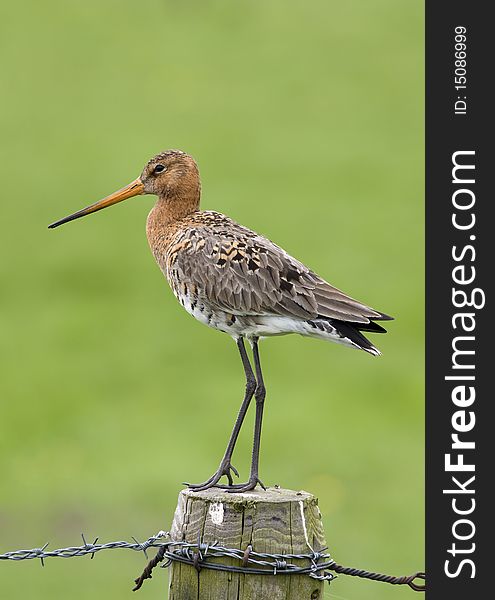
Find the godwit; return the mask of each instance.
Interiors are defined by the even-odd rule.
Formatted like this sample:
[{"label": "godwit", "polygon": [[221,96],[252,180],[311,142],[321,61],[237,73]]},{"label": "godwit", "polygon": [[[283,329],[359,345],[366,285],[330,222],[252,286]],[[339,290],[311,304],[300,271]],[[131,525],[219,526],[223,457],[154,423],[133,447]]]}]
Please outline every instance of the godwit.
[{"label": "godwit", "polygon": [[[50,225],[53,228],[102,209],[136,195],[151,194],[159,197],[147,218],[147,236],[152,253],[180,303],[193,316],[202,323],[231,335],[235,340],[241,357],[246,379],[245,394],[227,448],[217,471],[205,482],[188,486],[194,490],[202,490],[215,486],[238,492],[252,490],[258,483],[263,487],[258,474],[260,442],[265,390],[260,362],[258,342],[261,337],[294,333],[332,341],[377,355],[381,354],[361,332],[385,333],[385,329],[374,322],[392,318],[353,299],[334,287],[271,241],[218,212],[200,210],[200,178],[197,164],[191,156],[179,150],[169,150],[154,157],[145,166],[139,178],[107,197]],[[233,485],[232,474],[239,475],[230,462],[244,418],[253,396],[256,402],[255,424],[250,479],[245,483]],[[245,348],[244,338],[253,346],[254,373]],[[228,485],[218,485],[222,475],[227,477]]]}]

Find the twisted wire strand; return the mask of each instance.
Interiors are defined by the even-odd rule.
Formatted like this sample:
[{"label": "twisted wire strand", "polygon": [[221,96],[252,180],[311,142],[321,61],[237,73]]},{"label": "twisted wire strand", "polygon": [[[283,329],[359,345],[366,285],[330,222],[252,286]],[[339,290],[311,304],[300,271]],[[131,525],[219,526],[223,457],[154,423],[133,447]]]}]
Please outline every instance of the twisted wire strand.
[{"label": "twisted wire strand", "polygon": [[415,583],[416,578],[417,579],[426,581],[426,574],[423,572],[417,572],[409,576],[401,576],[399,577],[372,572],[350,567],[346,567],[336,563],[330,568],[337,573],[352,576],[378,581],[395,585],[407,585],[415,591],[426,591],[426,584]]}]

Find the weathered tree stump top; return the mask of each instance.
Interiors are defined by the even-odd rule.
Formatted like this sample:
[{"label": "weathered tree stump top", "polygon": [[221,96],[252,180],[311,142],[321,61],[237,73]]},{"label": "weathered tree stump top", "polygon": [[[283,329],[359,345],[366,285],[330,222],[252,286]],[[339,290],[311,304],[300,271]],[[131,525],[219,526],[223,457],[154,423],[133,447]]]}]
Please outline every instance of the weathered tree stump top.
[{"label": "weathered tree stump top", "polygon": [[[276,554],[308,554],[321,551],[326,545],[324,533],[316,497],[304,491],[296,491],[279,488],[258,489],[243,493],[232,493],[213,488],[198,492],[186,489],[181,491],[170,534],[172,539],[195,544],[199,539],[206,544],[216,543],[221,546],[244,551],[250,546],[253,552]],[[315,600],[323,597],[323,582],[311,578],[307,575],[291,574],[268,574],[258,575],[203,569],[198,573],[191,565],[174,563],[171,571],[169,595],[170,600],[202,599],[221,600],[280,600]],[[307,567],[308,559],[290,559],[293,563]],[[235,559],[213,559],[222,564],[235,564]]]},{"label": "weathered tree stump top", "polygon": [[307,501],[312,500],[316,501],[315,497],[311,494],[303,490],[297,491],[276,487],[270,487],[265,490],[258,487],[254,490],[241,493],[230,492],[217,488],[212,488],[199,492],[187,489],[182,490],[179,494],[187,497],[200,498],[210,502],[218,502],[223,501],[228,503],[245,502],[251,501],[256,502],[270,503],[291,502]]}]

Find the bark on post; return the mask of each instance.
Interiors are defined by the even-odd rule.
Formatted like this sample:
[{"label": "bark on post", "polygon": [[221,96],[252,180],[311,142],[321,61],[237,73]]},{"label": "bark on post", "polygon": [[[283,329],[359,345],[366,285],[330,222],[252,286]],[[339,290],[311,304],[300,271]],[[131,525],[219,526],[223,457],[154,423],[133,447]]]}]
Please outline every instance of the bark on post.
[{"label": "bark on post", "polygon": [[[306,554],[322,550],[326,543],[316,497],[308,493],[269,487],[267,491],[260,490],[244,493],[228,493],[217,489],[195,492],[188,490],[181,491],[171,530],[171,539],[197,543],[199,533],[203,543],[210,543],[217,541],[220,546],[245,550],[250,543],[255,552]],[[199,572],[191,565],[173,562],[169,575],[169,600],[323,600],[323,583],[306,575],[260,575],[242,574],[204,569]],[[223,557],[213,561],[240,566],[237,561]],[[290,561],[308,567],[308,561],[294,559]]]}]

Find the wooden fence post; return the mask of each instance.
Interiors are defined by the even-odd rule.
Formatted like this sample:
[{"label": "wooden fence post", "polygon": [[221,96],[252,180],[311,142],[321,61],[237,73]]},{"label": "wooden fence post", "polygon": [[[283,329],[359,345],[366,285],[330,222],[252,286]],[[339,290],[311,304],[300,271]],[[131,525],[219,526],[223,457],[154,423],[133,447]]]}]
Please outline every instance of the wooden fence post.
[{"label": "wooden fence post", "polygon": [[[197,543],[199,535],[203,543],[212,543],[216,540],[220,546],[244,550],[251,545],[254,552],[306,554],[321,551],[326,545],[321,517],[316,498],[307,492],[269,488],[245,493],[230,493],[217,489],[195,492],[187,490],[181,490],[170,534],[171,539]],[[203,568],[199,572],[191,565],[173,561],[169,575],[169,600],[323,600],[323,582],[301,574],[256,575],[213,570]],[[208,557],[209,561],[239,566],[239,562],[225,557],[212,559]],[[290,559],[294,563],[307,567],[309,563],[303,559]]]}]

